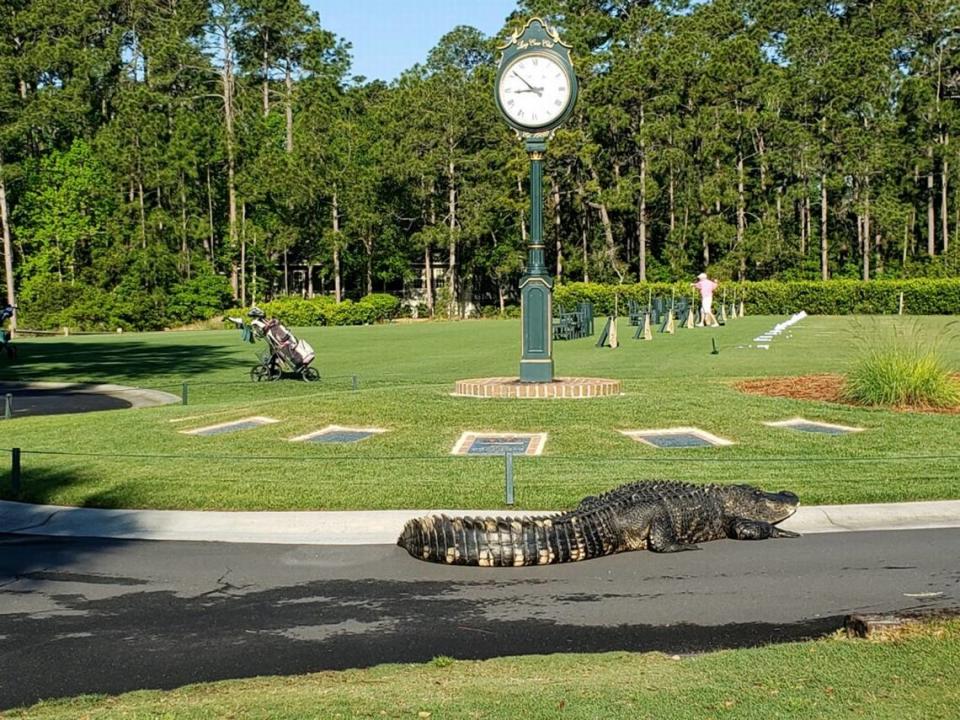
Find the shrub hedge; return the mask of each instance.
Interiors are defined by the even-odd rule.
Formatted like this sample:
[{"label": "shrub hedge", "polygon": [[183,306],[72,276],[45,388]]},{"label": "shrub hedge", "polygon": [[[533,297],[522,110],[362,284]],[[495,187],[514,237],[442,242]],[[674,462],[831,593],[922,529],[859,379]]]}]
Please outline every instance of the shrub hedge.
[{"label": "shrub hedge", "polygon": [[[204,275],[174,286],[169,292],[135,290],[109,292],[93,287],[49,281],[30,283],[20,293],[20,327],[48,329],[66,326],[84,330],[155,329],[212,317],[229,302],[229,286],[222,276]],[[920,278],[902,280],[869,280],[721,282],[714,300],[743,301],[748,314],[790,314],[803,310],[811,314],[896,314],[902,292],[905,315],[960,314],[960,278],[944,279]],[[345,300],[338,304],[327,295],[313,298],[285,297],[260,305],[267,314],[291,326],[371,324],[391,320],[400,314],[400,301],[390,294],[371,294],[357,301]],[[555,287],[554,306],[572,309],[579,301],[592,301],[596,314],[627,313],[627,301],[631,299],[645,305],[649,295],[696,297],[689,282],[612,285],[593,283],[565,283]],[[482,317],[499,316],[497,308],[481,308]],[[242,316],[247,310],[233,307],[223,314]],[[508,306],[506,317],[517,317],[520,309]]]},{"label": "shrub hedge", "polygon": [[[275,317],[287,326],[360,325],[387,321],[397,316],[401,302],[394,296],[387,294],[370,294],[355,302],[347,298],[338,304],[330,296],[319,296],[309,299],[298,297],[286,297],[263,303],[257,305],[270,317]],[[233,308],[226,311],[223,315],[245,317],[247,309]]]},{"label": "shrub hedge", "polygon": [[[743,300],[747,313],[781,315],[804,311],[810,314],[844,315],[849,314],[894,314],[898,312],[900,296],[903,292],[904,313],[916,315],[960,314],[960,278],[944,279],[794,281],[721,282],[714,296],[716,302],[726,297],[727,302]],[[608,285],[593,283],[570,283],[556,286],[554,298],[555,306],[572,307],[579,301],[590,300],[597,314],[608,314],[614,311],[615,302],[621,315],[627,314],[627,300],[632,299],[645,305],[649,294],[669,296],[673,293],[694,297],[696,292],[689,283],[642,283],[627,285]]]},{"label": "shrub hedge", "polygon": [[176,284],[166,291],[158,289],[146,290],[131,283],[123,283],[111,290],[87,284],[58,282],[52,278],[36,278],[24,284],[18,299],[18,324],[22,329],[49,330],[65,327],[88,331],[112,331],[118,328],[126,330],[159,330],[170,326],[208,319],[214,316],[231,300],[230,284],[220,275],[202,274]]}]

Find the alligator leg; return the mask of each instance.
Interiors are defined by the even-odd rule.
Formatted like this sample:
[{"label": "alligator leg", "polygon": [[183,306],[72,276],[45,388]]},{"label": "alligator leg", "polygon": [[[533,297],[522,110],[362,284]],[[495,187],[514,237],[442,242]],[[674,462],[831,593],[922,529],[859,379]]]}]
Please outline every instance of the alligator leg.
[{"label": "alligator leg", "polygon": [[678,542],[670,517],[665,513],[655,517],[650,526],[648,542],[647,546],[649,550],[659,553],[666,553],[697,550],[701,549],[697,545]]},{"label": "alligator leg", "polygon": [[733,539],[746,540],[760,540],[772,538],[794,538],[801,536],[797,533],[782,529],[767,522],[751,520],[740,518],[732,518],[727,527],[727,536]]}]

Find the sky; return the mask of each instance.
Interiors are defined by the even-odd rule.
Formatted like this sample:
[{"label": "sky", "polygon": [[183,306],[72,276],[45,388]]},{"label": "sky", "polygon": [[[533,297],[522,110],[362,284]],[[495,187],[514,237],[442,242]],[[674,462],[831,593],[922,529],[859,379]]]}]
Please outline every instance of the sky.
[{"label": "sky", "polygon": [[350,74],[364,76],[369,80],[378,79],[390,82],[404,70],[419,62],[424,62],[429,52],[445,34],[458,25],[471,25],[488,36],[499,32],[505,19],[517,6],[516,0],[306,0],[307,4],[320,14],[321,25],[352,44],[353,67]]}]

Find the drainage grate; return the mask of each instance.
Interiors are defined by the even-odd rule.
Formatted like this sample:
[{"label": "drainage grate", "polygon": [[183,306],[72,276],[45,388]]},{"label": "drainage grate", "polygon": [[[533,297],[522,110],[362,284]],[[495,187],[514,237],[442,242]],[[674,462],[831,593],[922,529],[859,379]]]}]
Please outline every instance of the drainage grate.
[{"label": "drainage grate", "polygon": [[773,427],[780,427],[802,432],[835,436],[864,431],[860,428],[807,420],[803,418],[794,418],[788,420],[773,422],[766,422],[765,425]]},{"label": "drainage grate", "polygon": [[690,433],[677,433],[652,436],[643,439],[659,448],[675,448],[712,446],[712,443],[697,435]]},{"label": "drainage grate", "polygon": [[541,455],[546,439],[546,433],[493,433],[465,432],[456,443],[451,453],[457,455],[505,455],[509,453],[516,455]]},{"label": "drainage grate", "polygon": [[621,433],[637,441],[662,449],[714,447],[733,445],[731,441],[719,437],[698,428],[680,427],[676,428],[620,431]]},{"label": "drainage grate", "polygon": [[247,430],[278,422],[277,420],[270,418],[257,416],[195,429],[180,431],[183,434],[202,436],[213,436]]},{"label": "drainage grate", "polygon": [[467,454],[474,455],[503,455],[509,452],[516,454],[525,454],[531,442],[531,438],[511,437],[498,438],[484,437],[477,437],[467,451]]},{"label": "drainage grate", "polygon": [[317,431],[290,439],[291,442],[305,442],[339,444],[358,442],[386,431],[380,428],[351,428],[332,425]]}]

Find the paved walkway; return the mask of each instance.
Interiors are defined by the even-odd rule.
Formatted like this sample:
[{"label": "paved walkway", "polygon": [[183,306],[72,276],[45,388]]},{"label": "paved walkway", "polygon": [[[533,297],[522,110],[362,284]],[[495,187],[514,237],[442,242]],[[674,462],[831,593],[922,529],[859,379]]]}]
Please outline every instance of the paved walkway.
[{"label": "paved walkway", "polygon": [[[47,382],[5,382],[0,382],[0,401],[4,401],[7,394],[12,395],[12,417],[89,412],[107,410],[148,407],[182,402],[179,396],[163,391],[110,384]],[[0,413],[5,409],[0,406]]]},{"label": "paved walkway", "polygon": [[[48,506],[0,501],[0,533],[127,539],[208,541],[218,542],[329,545],[369,545],[394,543],[407,519],[423,515],[444,513],[451,515],[489,516],[510,514],[516,517],[544,513],[497,510],[432,510],[237,512],[205,511],[117,510]],[[805,534],[850,531],[899,530],[960,527],[960,500],[868,505],[833,505],[802,507],[781,526]]]}]

